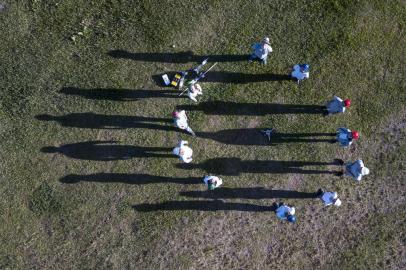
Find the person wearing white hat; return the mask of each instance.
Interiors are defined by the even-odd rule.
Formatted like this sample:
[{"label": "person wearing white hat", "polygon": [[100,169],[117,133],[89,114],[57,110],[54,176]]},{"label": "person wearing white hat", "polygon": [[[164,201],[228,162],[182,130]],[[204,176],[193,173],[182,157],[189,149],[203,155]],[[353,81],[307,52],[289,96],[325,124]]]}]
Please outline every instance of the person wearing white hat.
[{"label": "person wearing white hat", "polygon": [[180,159],[182,162],[189,163],[192,161],[193,150],[188,146],[188,142],[186,141],[181,140],[178,145],[178,146],[173,149],[173,154],[177,155]]},{"label": "person wearing white hat", "polygon": [[196,83],[197,84],[191,84],[188,88],[188,94],[187,94],[189,98],[195,102],[197,102],[196,96],[197,97],[198,95],[202,95],[202,89],[200,85]]},{"label": "person wearing white hat", "polygon": [[321,188],[319,191],[319,198],[324,202],[325,206],[333,205],[338,207],[341,205],[341,201],[338,197],[338,196],[337,192],[324,192]]},{"label": "person wearing white hat", "polygon": [[187,118],[185,110],[180,110],[182,111],[174,111],[172,114],[174,118],[174,122],[175,126],[190,133],[192,136],[196,136],[193,130],[189,127]]},{"label": "person wearing white hat", "polygon": [[214,189],[219,187],[223,184],[223,180],[220,178],[216,176],[205,176],[203,180],[203,181],[207,186],[209,190],[214,190]]},{"label": "person wearing white hat", "polygon": [[362,177],[369,174],[370,172],[368,168],[364,166],[364,165],[363,161],[359,159],[352,163],[351,162],[346,164],[345,169],[345,175],[350,176],[357,181],[361,181]]},{"label": "person wearing white hat", "polygon": [[280,204],[275,203],[276,210],[275,211],[277,217],[281,220],[286,220],[292,223],[296,223],[295,208],[291,206],[289,206],[283,203],[278,203]]},{"label": "person wearing white hat", "polygon": [[272,52],[273,50],[271,46],[269,45],[270,43],[270,41],[268,37],[266,37],[260,42],[262,43],[257,43],[252,46],[253,52],[249,59],[250,62],[254,60],[255,59],[259,59],[261,60],[263,64],[267,64],[267,62],[268,54]]},{"label": "person wearing white hat", "polygon": [[309,68],[310,68],[308,64],[296,64],[295,66],[294,64],[293,70],[290,76],[296,79],[298,84],[303,80],[309,78]]}]

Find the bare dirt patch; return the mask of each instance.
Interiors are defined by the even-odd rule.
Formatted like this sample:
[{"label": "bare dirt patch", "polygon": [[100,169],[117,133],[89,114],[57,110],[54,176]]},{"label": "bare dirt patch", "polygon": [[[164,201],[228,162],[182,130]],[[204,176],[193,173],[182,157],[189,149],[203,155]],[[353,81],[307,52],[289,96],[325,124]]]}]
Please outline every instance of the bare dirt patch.
[{"label": "bare dirt patch", "polygon": [[248,121],[248,123],[247,127],[250,128],[254,128],[258,127],[261,123],[261,120],[257,117],[253,118]]}]

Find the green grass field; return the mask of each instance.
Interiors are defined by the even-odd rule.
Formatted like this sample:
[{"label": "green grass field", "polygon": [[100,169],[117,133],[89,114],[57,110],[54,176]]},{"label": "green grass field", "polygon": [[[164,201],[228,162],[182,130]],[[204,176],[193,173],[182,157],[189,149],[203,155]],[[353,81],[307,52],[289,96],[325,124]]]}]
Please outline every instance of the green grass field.
[{"label": "green grass field", "polygon": [[[405,186],[405,137],[406,133],[405,44],[406,9],[404,1],[390,0],[249,1],[229,0],[222,1],[92,0],[0,0],[0,75],[1,81],[0,102],[0,182],[0,269],[406,269]],[[269,170],[242,165],[272,162],[330,162],[337,158],[349,161],[361,158],[372,172],[359,183],[347,178],[325,173],[318,174]],[[201,84],[204,92],[199,104],[177,96],[176,91],[157,85],[157,75],[188,69],[202,60],[206,55],[220,62]],[[283,133],[330,133],[343,126],[360,131],[360,138],[348,150],[327,142],[255,143],[265,139],[247,130],[273,127]],[[334,94],[352,100],[352,105],[344,114],[328,117],[317,114],[279,114],[267,109],[272,104],[324,105]],[[194,161],[186,166],[173,157],[156,158],[137,155],[140,146],[149,149],[174,147],[179,139],[187,139],[194,151]],[[324,207],[319,199],[285,198],[281,195],[294,191],[311,193],[320,188],[337,192],[343,203],[341,207]],[[246,61],[252,44],[260,40],[269,35],[274,50],[266,66]],[[168,127],[172,111],[178,106],[187,106],[190,126],[201,135],[195,138]],[[272,203],[282,201],[296,206],[298,222],[294,225],[279,221],[270,209]],[[272,79],[289,73],[292,66],[298,63],[309,63],[311,67],[310,79],[299,85],[292,81]],[[219,192],[207,192],[201,180],[207,173],[216,173],[225,180]],[[303,167],[307,170],[335,171],[335,165]]]}]

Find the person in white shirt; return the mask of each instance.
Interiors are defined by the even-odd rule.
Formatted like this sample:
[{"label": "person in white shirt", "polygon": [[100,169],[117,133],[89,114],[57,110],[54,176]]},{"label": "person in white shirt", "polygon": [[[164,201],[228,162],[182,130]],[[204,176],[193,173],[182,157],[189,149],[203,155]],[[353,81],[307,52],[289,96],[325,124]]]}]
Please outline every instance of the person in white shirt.
[{"label": "person in white shirt", "polygon": [[188,122],[187,116],[185,110],[180,110],[182,111],[174,111],[172,114],[174,118],[174,122],[175,126],[190,133],[192,136],[196,136],[193,130],[189,127]]},{"label": "person in white shirt", "polygon": [[345,169],[345,175],[350,176],[355,180],[357,181],[361,181],[362,177],[369,174],[370,172],[368,168],[364,166],[364,165],[363,161],[359,159],[352,163],[351,162],[346,164]]},{"label": "person in white shirt", "polygon": [[262,41],[261,43],[257,43],[252,46],[253,52],[254,53],[250,56],[249,61],[251,62],[255,59],[259,59],[261,60],[263,64],[267,64],[267,62],[268,54],[272,52],[273,51],[271,46],[269,45],[270,43],[270,41],[268,37],[265,37]]},{"label": "person in white shirt", "polygon": [[321,188],[318,192],[319,198],[324,202],[325,206],[333,205],[339,207],[341,204],[342,203],[338,196],[337,192],[324,192]]},{"label": "person in white shirt", "polygon": [[308,64],[300,64],[302,65],[297,64],[295,66],[294,64],[293,70],[291,74],[292,77],[296,79],[298,84],[303,80],[309,78],[309,68],[310,68]]},{"label": "person in white shirt", "polygon": [[339,128],[337,131],[337,133],[336,138],[340,145],[340,146],[345,147],[346,147],[350,146],[353,142],[353,141],[358,139],[359,137],[359,133],[356,131],[352,131],[346,128]]},{"label": "person in white shirt", "polygon": [[349,99],[345,99],[344,101],[340,98],[336,96],[334,96],[332,100],[326,105],[327,109],[327,111],[329,115],[339,113],[344,113],[347,106],[348,108],[351,104],[351,100]]},{"label": "person in white shirt", "polygon": [[214,189],[219,187],[223,184],[223,180],[220,178],[216,176],[205,176],[203,180],[203,181],[207,186],[209,190],[214,190]]},{"label": "person in white shirt", "polygon": [[188,94],[187,94],[189,98],[195,102],[197,102],[197,101],[196,97],[203,94],[201,86],[199,84],[195,83],[196,84],[191,84],[188,88]]},{"label": "person in white shirt", "polygon": [[287,205],[283,203],[279,203],[281,204],[275,204],[276,209],[275,212],[277,217],[281,220],[286,220],[289,222],[294,223],[296,222],[295,209],[296,208]]},{"label": "person in white shirt", "polygon": [[177,147],[176,146],[173,150],[173,154],[177,155],[180,159],[182,162],[189,163],[192,161],[193,150],[188,146],[188,142],[186,141],[181,140]]}]

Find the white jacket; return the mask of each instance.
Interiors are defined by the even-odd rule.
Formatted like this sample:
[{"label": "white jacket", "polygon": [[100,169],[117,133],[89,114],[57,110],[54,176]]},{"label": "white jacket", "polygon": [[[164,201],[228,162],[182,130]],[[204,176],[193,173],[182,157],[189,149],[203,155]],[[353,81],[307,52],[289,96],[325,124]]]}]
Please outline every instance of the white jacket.
[{"label": "white jacket", "polygon": [[181,110],[183,111],[178,112],[178,114],[174,121],[176,126],[179,128],[183,130],[188,128],[188,122],[185,110]]},{"label": "white jacket", "polygon": [[211,180],[215,181],[216,184],[214,185],[215,187],[216,188],[222,185],[223,183],[222,179],[216,176],[205,176],[203,180],[203,181],[208,187],[208,181]]},{"label": "white jacket", "polygon": [[180,159],[180,160],[186,163],[190,163],[192,160],[193,150],[188,146],[188,142],[186,141],[181,140],[178,146],[173,149],[173,153],[181,158]]}]

